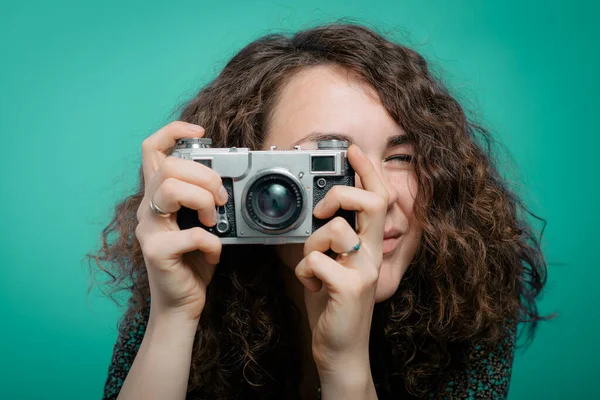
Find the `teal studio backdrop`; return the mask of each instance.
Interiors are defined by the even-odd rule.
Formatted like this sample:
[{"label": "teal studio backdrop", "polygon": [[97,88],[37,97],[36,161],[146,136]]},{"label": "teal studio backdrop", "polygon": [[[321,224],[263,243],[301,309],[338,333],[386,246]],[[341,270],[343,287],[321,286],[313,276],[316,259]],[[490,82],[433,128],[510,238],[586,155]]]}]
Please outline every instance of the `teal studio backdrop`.
[{"label": "teal studio backdrop", "polygon": [[178,115],[173,111],[216,75],[230,57],[245,44],[263,34],[283,30],[290,31],[341,18],[366,24],[422,51],[472,112],[496,133],[516,168],[505,169],[534,212],[548,221],[543,244],[550,263],[548,285],[540,305],[543,313],[558,312],[557,319],[542,324],[531,347],[516,352],[509,399],[599,399],[600,257],[598,252],[600,219],[599,146],[600,33],[596,20],[600,10],[596,1],[376,1],[95,1],[52,1],[2,2],[0,6],[0,129],[2,152],[0,159],[1,188],[0,295],[0,397],[4,399],[100,399],[116,334],[116,322],[122,310],[95,289],[87,296],[89,276],[84,255],[99,247],[101,230],[110,220],[115,203],[131,192],[136,182],[143,139]]}]

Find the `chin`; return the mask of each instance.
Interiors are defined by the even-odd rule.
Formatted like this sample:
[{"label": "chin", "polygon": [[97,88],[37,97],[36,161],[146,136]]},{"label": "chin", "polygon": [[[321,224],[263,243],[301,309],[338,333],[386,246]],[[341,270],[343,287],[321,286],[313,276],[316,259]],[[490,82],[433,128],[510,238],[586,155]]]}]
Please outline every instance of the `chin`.
[{"label": "chin", "polygon": [[397,289],[398,285],[393,286],[388,284],[387,283],[385,288],[384,286],[383,288],[378,285],[375,296],[375,303],[383,302],[393,296]]},{"label": "chin", "polygon": [[380,274],[376,290],[375,297],[375,302],[378,303],[386,300],[393,296],[399,286],[400,280],[399,278],[392,281],[389,279],[383,278],[382,280],[382,275]]},{"label": "chin", "polygon": [[402,265],[398,265],[398,261],[394,263],[393,259],[391,260],[384,260],[380,270],[375,296],[375,301],[376,303],[384,301],[393,296],[399,285],[403,274],[406,269],[406,267]]}]

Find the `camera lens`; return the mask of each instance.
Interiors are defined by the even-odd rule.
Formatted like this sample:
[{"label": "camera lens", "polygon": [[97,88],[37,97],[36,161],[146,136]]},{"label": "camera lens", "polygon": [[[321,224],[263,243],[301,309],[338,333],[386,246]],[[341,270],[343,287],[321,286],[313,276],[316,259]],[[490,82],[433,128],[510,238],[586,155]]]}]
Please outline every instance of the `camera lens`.
[{"label": "camera lens", "polygon": [[291,196],[289,188],[280,183],[270,183],[263,186],[258,192],[256,196],[256,202],[257,210],[264,216],[275,219],[280,219],[285,217],[293,208],[294,199]]},{"label": "camera lens", "polygon": [[272,173],[262,176],[253,182],[248,189],[246,200],[246,210],[253,224],[257,228],[266,233],[282,233],[294,228],[295,223],[297,222],[303,211],[303,198],[299,187],[290,177],[280,174]]}]

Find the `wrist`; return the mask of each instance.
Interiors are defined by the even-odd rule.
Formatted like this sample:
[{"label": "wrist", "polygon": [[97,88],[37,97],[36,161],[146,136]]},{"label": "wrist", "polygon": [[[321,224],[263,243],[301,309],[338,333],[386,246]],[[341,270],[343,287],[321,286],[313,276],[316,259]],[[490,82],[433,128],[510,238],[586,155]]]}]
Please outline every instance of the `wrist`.
[{"label": "wrist", "polygon": [[176,398],[181,400],[185,397],[190,371],[192,354],[197,326],[197,322],[191,321],[180,313],[159,313],[157,309],[152,310],[151,306],[150,316],[142,342],[123,384],[119,398],[168,399]]},{"label": "wrist", "polygon": [[197,319],[190,319],[185,314],[174,311],[165,311],[153,310],[151,307],[148,323],[147,332],[161,337],[164,336],[175,336],[181,339],[189,338],[193,339],[196,333],[199,320]]},{"label": "wrist", "polygon": [[358,385],[371,379],[371,372],[369,362],[364,363],[354,363],[340,364],[338,368],[327,368],[317,367],[318,372],[321,384],[350,385],[356,384]]},{"label": "wrist", "polygon": [[370,358],[369,351],[367,346],[362,346],[353,350],[349,350],[342,352],[318,351],[313,347],[313,357],[320,376],[325,377],[331,376],[336,378],[340,373],[344,374],[353,370],[355,374],[359,375],[370,369]]},{"label": "wrist", "polygon": [[324,400],[342,399],[347,400],[358,399],[362,400],[369,399],[377,399],[377,395],[375,389],[371,373],[370,367],[368,364],[365,366],[349,366],[345,370],[337,372],[329,371],[323,373],[319,371],[321,386],[321,398]]}]

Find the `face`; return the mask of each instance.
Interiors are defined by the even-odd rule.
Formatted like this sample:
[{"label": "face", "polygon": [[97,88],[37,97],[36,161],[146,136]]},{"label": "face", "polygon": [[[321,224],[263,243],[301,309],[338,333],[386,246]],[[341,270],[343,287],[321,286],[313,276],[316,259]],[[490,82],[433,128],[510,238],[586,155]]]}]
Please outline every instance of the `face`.
[{"label": "face", "polygon": [[[405,132],[388,114],[372,88],[358,80],[342,68],[333,66],[316,66],[300,70],[283,88],[272,115],[263,149],[275,146],[279,149],[292,149],[294,145],[300,145],[304,149],[317,149],[318,134],[325,134],[329,137],[334,134],[357,145],[372,162],[380,178],[388,190],[389,198],[384,230],[383,259],[376,294],[376,301],[382,301],[390,297],[396,290],[403,275],[418,249],[421,231],[413,214],[413,206],[417,188],[415,174],[406,157],[413,154],[412,145],[402,141]],[[293,269],[302,258],[302,245],[290,244],[277,248],[278,254],[287,266]],[[362,187],[357,175],[356,186]]]}]

